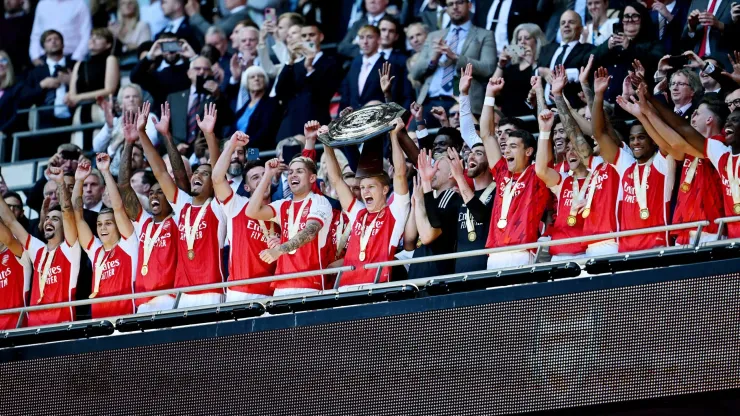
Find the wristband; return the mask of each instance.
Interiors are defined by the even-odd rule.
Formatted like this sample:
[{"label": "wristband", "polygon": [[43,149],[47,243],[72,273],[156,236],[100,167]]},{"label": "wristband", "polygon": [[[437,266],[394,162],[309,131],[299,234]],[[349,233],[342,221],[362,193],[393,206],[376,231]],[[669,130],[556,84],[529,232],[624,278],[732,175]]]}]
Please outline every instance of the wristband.
[{"label": "wristband", "polygon": [[418,130],[416,133],[417,139],[422,139],[428,136],[429,134],[428,130],[425,128],[421,130]]},{"label": "wristband", "polygon": [[539,140],[541,140],[548,141],[550,138],[550,131],[545,131],[547,132],[540,131],[539,134]]},{"label": "wristband", "polygon": [[493,97],[486,97],[484,100],[484,106],[496,107],[495,106],[495,98]]}]

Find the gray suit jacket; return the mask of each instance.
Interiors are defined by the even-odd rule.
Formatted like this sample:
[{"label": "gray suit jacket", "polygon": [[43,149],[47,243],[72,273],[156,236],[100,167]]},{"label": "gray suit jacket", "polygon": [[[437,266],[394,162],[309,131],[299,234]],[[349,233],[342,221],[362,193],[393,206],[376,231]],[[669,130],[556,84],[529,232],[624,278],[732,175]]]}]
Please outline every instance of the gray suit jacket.
[{"label": "gray suit jacket", "polygon": [[189,18],[190,23],[201,33],[201,36],[204,36],[210,26],[213,25],[221,28],[225,32],[228,37],[232,32],[237,23],[243,20],[249,19],[248,9],[246,8],[238,12],[227,15],[216,23],[212,24],[205,20],[201,14],[195,14]]},{"label": "gray suit jacket", "polygon": [[[497,59],[497,54],[495,42],[492,32],[472,25],[470,30],[463,44],[459,58],[455,64],[455,84],[459,79],[460,69],[465,67],[470,62],[473,66],[473,78],[470,90],[471,109],[474,114],[481,114],[485,92],[485,86],[495,70]],[[432,45],[441,38],[446,38],[449,28],[430,33],[416,63],[410,68],[410,76],[422,84],[418,97],[417,102],[423,104],[427,97],[433,75],[437,68],[430,65],[433,50]]]}]

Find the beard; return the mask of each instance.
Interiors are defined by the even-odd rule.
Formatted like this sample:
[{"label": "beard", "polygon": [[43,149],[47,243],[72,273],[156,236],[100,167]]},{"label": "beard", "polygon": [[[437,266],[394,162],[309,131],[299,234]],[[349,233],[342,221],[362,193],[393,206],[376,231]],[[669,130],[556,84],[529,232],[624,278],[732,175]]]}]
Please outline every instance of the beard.
[{"label": "beard", "polygon": [[228,175],[232,177],[237,177],[242,175],[243,173],[243,166],[239,163],[231,163],[227,171]]}]

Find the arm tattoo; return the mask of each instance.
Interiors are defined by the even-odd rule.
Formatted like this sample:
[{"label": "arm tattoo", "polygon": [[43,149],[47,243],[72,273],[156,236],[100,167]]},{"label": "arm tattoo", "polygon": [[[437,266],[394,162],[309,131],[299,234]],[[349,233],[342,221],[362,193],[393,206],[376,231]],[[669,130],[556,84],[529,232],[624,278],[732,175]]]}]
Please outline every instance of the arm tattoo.
[{"label": "arm tattoo", "polygon": [[537,114],[538,115],[542,112],[548,108],[544,97],[544,91],[543,91],[536,87]]},{"label": "arm tattoo", "polygon": [[65,184],[63,182],[62,184],[58,184],[57,189],[58,195],[61,195],[60,202],[61,207],[63,212],[71,212],[72,210],[71,198],[68,190]]},{"label": "arm tattoo", "polygon": [[80,213],[83,209],[83,201],[81,196],[78,196],[74,199],[73,204],[73,209],[76,211],[80,211]]},{"label": "arm tattoo", "polygon": [[118,182],[118,186],[127,216],[131,219],[137,218],[142,208],[137,195],[130,184],[130,179],[132,175],[131,163],[133,144],[126,141],[123,148],[121,158],[120,173]]},{"label": "arm tattoo", "polygon": [[554,96],[554,101],[558,110],[558,113],[562,122],[568,138],[574,145],[577,152],[586,165],[588,160],[593,152],[592,148],[586,140],[570,114],[570,111],[562,95]]},{"label": "arm tattoo", "polygon": [[176,186],[180,189],[186,191],[189,195],[190,191],[190,182],[186,172],[184,164],[181,156],[173,142],[171,136],[165,136],[163,141],[164,141],[174,176]]},{"label": "arm tattoo", "polygon": [[593,109],[594,98],[595,94],[593,88],[587,83],[583,83],[581,84],[589,109]]},{"label": "arm tattoo", "polygon": [[277,250],[284,254],[297,249],[308,243],[316,237],[320,229],[319,223],[315,221],[310,221],[303,230],[299,231],[293,238],[279,246]]}]

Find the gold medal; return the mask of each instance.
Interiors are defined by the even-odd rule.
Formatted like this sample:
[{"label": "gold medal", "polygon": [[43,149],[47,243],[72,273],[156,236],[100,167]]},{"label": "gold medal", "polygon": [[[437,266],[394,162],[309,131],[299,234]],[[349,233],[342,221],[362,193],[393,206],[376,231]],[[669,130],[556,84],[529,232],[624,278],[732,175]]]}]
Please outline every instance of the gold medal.
[{"label": "gold medal", "polygon": [[689,191],[690,189],[690,184],[686,182],[683,182],[681,185],[680,190],[685,193]]},{"label": "gold medal", "polygon": [[359,260],[361,261],[365,261],[366,255],[364,251],[361,251],[359,254]]},{"label": "gold medal", "polygon": [[736,215],[740,215],[740,203],[735,203],[733,207],[733,211]]},{"label": "gold medal", "polygon": [[417,239],[416,247],[419,248],[422,246],[422,243],[420,239],[421,238]]},{"label": "gold medal", "polygon": [[92,299],[96,297],[98,293],[99,292],[94,292],[89,295],[89,299]]},{"label": "gold medal", "polygon": [[567,225],[572,227],[576,225],[577,221],[575,216],[572,215],[567,217]]},{"label": "gold medal", "polygon": [[474,242],[476,240],[477,236],[476,232],[475,231],[471,231],[469,232],[468,233],[468,239],[470,242]]},{"label": "gold medal", "polygon": [[582,213],[582,218],[587,218],[590,214],[591,209],[586,207]]},{"label": "gold medal", "polygon": [[646,208],[640,210],[640,218],[643,220],[647,220],[649,217],[649,210]]},{"label": "gold medal", "polygon": [[142,276],[146,276],[148,272],[148,264],[147,266],[146,264],[142,266],[141,271]]},{"label": "gold medal", "polygon": [[188,250],[188,259],[192,261],[195,257],[195,253],[193,249],[189,249],[191,250]]},{"label": "gold medal", "polygon": [[503,218],[502,218],[497,222],[497,226],[499,229],[503,229],[506,228],[507,224],[507,219]]}]

